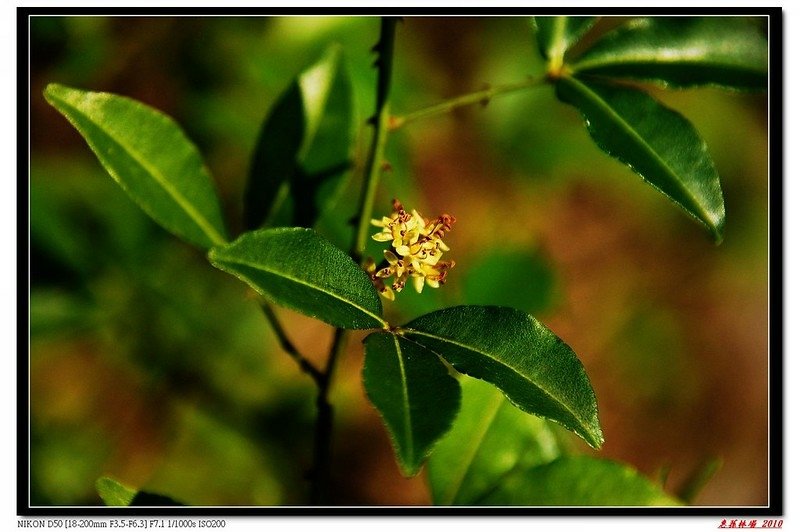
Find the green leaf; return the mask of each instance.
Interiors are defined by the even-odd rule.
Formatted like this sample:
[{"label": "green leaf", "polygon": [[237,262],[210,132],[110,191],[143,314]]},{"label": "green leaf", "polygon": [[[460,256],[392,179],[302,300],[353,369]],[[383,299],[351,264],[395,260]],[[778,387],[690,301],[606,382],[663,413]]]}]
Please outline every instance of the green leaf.
[{"label": "green leaf", "polygon": [[751,21],[741,17],[655,17],[636,19],[605,35],[571,66],[575,74],[591,74],[660,82],[669,87],[688,87],[709,84],[735,89],[765,89],[767,84],[768,64],[768,46],[766,38]]},{"label": "green leaf", "polygon": [[550,463],[534,467],[511,474],[488,496],[479,502],[486,505],[530,506],[678,506],[680,502],[667,494],[650,481],[628,466],[608,460],[585,456],[561,457]]},{"label": "green leaf", "polygon": [[553,420],[579,435],[592,447],[599,448],[604,440],[598,419],[596,398],[582,364],[570,347],[537,320],[524,312],[504,307],[478,306],[459,306],[445,309],[425,315],[412,321],[400,331],[404,336],[434,351],[460,372],[492,383],[504,393],[514,405],[526,412]]},{"label": "green leaf", "polygon": [[446,367],[433,352],[406,339],[386,332],[370,334],[365,340],[366,353],[363,371],[363,380],[368,397],[378,410],[389,431],[398,461],[404,476],[412,476],[416,474],[436,441],[449,429],[459,409],[461,393],[458,382],[450,376]]},{"label": "green leaf", "polygon": [[535,30],[539,50],[543,58],[560,66],[563,61],[564,55],[569,48],[578,41],[595,22],[596,17],[569,17],[561,16],[549,17],[533,17],[533,25]]},{"label": "green leaf", "polygon": [[218,200],[211,178],[197,149],[172,119],[156,110],[132,99],[107,93],[89,92],[50,83],[44,91],[45,99],[67,118],[81,134],[107,171],[138,205],[167,230],[193,244],[205,248],[225,243],[226,233]]},{"label": "green leaf", "polygon": [[245,197],[245,224],[250,229],[258,228],[266,222],[273,222],[278,212],[285,208],[284,203],[291,198],[292,225],[311,227],[332,203],[343,183],[346,172],[352,165],[351,149],[354,137],[354,110],[351,82],[342,62],[341,47],[334,45],[327,50],[320,60],[299,74],[271,109],[262,127],[253,156]]},{"label": "green leaf", "polygon": [[558,80],[556,86],[558,98],[578,108],[584,117],[591,137],[601,149],[629,166],[650,184],[663,193],[704,225],[718,244],[722,240],[725,221],[725,209],[719,177],[704,142],[689,121],[676,112],[664,106],[643,91],[564,77]]},{"label": "green leaf", "polygon": [[109,477],[102,477],[96,481],[96,490],[106,506],[182,506],[184,505],[167,496],[137,490],[128,487]]},{"label": "green leaf", "polygon": [[461,387],[463,396],[461,409],[452,428],[436,447],[428,462],[428,479],[430,484],[433,503],[437,505],[474,505],[511,471],[548,462],[558,457],[560,453],[556,438],[543,419],[528,415],[515,407],[494,387],[480,380],[462,378]]},{"label": "green leaf", "polygon": [[246,233],[230,244],[213,248],[208,256],[214,266],[239,278],[269,300],[338,327],[354,329],[385,327],[386,323],[382,318],[382,306],[378,295],[368,275],[350,257],[312,230],[301,228],[277,228],[259,230]]},{"label": "green leaf", "polygon": [[106,506],[128,506],[136,495],[137,490],[128,487],[115,480],[108,477],[101,477],[96,482],[96,490]]}]

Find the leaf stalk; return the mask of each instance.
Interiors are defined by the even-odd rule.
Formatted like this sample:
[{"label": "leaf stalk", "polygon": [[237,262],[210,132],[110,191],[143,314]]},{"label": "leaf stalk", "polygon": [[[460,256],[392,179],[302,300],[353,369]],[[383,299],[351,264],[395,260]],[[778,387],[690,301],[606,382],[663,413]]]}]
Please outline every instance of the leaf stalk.
[{"label": "leaf stalk", "polygon": [[431,106],[420,109],[403,116],[396,116],[390,117],[389,126],[390,131],[396,130],[410,122],[450,112],[457,108],[477,104],[485,106],[496,96],[520,91],[544,85],[547,77],[530,77],[518,82],[491,86],[484,89],[452,98]]}]

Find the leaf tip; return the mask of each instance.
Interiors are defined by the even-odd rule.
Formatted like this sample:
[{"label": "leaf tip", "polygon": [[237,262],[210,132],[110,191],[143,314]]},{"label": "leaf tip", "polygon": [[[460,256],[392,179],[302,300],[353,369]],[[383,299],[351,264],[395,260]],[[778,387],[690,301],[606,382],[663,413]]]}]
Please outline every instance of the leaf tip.
[{"label": "leaf tip", "polygon": [[725,220],[724,215],[721,219],[716,225],[712,227],[711,231],[715,246],[721,245],[724,239],[725,227]]},{"label": "leaf tip", "polygon": [[399,463],[402,475],[406,478],[412,478],[416,476],[420,471],[422,467],[422,463],[415,463],[411,459],[407,464],[404,460]]},{"label": "leaf tip", "polygon": [[49,104],[54,105],[54,100],[56,93],[65,88],[64,86],[57,83],[48,83],[45,87],[42,92],[44,98]]},{"label": "leaf tip", "polygon": [[592,448],[596,450],[600,450],[605,442],[604,437],[601,430],[598,426],[590,435],[590,439],[586,441]]},{"label": "leaf tip", "polygon": [[136,494],[136,490],[125,485],[108,476],[104,476],[97,479],[95,483],[95,488],[99,496],[106,506],[129,506]]}]

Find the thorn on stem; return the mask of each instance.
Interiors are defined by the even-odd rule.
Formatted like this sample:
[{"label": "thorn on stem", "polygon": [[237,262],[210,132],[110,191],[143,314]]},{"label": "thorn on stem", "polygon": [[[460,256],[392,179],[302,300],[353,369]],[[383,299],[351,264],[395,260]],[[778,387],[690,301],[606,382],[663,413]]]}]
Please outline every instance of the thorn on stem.
[{"label": "thorn on stem", "polygon": [[[492,97],[487,94],[487,95],[482,98],[479,102],[479,103],[482,107],[486,107]],[[489,92],[492,88],[490,84],[488,83],[484,83],[483,82],[481,91]]]},{"label": "thorn on stem", "polygon": [[404,120],[401,116],[390,115],[387,121],[387,128],[390,130],[394,130],[399,128],[403,124]]}]

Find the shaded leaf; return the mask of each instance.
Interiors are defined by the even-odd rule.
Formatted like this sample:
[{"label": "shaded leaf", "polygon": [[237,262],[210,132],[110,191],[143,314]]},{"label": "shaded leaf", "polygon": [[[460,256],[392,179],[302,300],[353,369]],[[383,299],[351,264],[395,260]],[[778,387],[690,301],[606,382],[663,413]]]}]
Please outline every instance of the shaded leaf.
[{"label": "shaded leaf", "polygon": [[545,420],[528,415],[512,405],[496,388],[480,380],[467,378],[461,380],[462,405],[453,427],[437,445],[428,462],[428,476],[433,503],[437,505],[474,505],[485,495],[507,474],[512,470],[548,462],[558,457],[560,453],[557,441]]},{"label": "shaded leaf", "polygon": [[224,243],[226,233],[218,200],[211,177],[197,149],[172,119],[156,110],[132,99],[107,93],[89,92],[50,83],[44,91],[45,99],[67,118],[81,134],[107,171],[138,205],[167,230],[193,244],[205,248]]},{"label": "shaded leaf", "polygon": [[386,325],[381,316],[382,308],[379,297],[369,277],[350,257],[312,230],[301,228],[277,228],[259,230],[246,233],[230,244],[213,248],[208,256],[214,266],[239,278],[269,300],[338,327],[356,329],[382,327]]},{"label": "shaded leaf", "polygon": [[660,82],[670,87],[685,87],[709,84],[736,89],[765,89],[767,84],[768,64],[768,45],[765,37],[752,21],[739,17],[654,17],[636,19],[605,35],[571,66],[575,74],[592,74]]},{"label": "shaded leaf", "polygon": [[478,306],[459,306],[445,309],[428,314],[414,320],[401,329],[403,335],[437,353],[460,372],[492,383],[504,393],[514,405],[526,412],[556,421],[580,436],[594,448],[602,446],[603,438],[597,414],[596,398],[582,364],[570,347],[537,320],[524,312],[504,307]]},{"label": "shaded leaf", "polygon": [[176,501],[170,497],[158,494],[151,493],[143,491],[138,491],[134,497],[129,506],[184,506],[184,504]]},{"label": "shaded leaf", "polygon": [[593,17],[540,16],[532,18],[539,50],[543,58],[551,62],[555,61],[560,66],[564,55],[569,48],[579,40],[594,23],[597,18]]},{"label": "shaded leaf", "polygon": [[446,367],[433,352],[406,339],[386,332],[370,334],[365,340],[366,353],[363,371],[364,386],[370,400],[378,410],[389,431],[398,462],[404,475],[411,476],[416,474],[436,441],[449,429],[459,409],[461,393],[458,382],[449,374]]},{"label": "shaded leaf", "polygon": [[273,221],[280,211],[291,210],[291,225],[312,227],[335,198],[345,175],[351,164],[351,147],[354,136],[354,108],[352,100],[352,88],[348,74],[342,63],[341,47],[331,46],[320,60],[300,73],[272,107],[261,129],[254,153],[244,200],[246,228],[253,229]]},{"label": "shaded leaf", "polygon": [[663,193],[704,225],[718,244],[722,240],[725,221],[725,209],[719,177],[708,152],[708,148],[690,122],[676,112],[662,105],[643,91],[565,77],[558,80],[556,85],[558,97],[563,101],[577,107],[584,117],[591,137],[601,149],[629,166],[650,184]]},{"label": "shaded leaf", "polygon": [[561,457],[549,463],[513,473],[505,478],[497,488],[479,503],[488,505],[527,506],[679,506],[680,502],[667,494],[629,466],[606,460],[585,456]]}]

